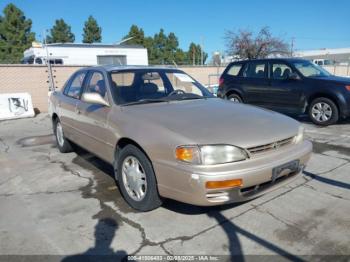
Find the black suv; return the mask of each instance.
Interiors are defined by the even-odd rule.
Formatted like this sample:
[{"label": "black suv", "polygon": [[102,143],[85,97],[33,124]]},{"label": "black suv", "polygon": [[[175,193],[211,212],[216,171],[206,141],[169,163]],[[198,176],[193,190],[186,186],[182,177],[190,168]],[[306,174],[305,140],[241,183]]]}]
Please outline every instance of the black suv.
[{"label": "black suv", "polygon": [[224,98],[236,102],[242,102],[259,106],[291,115],[299,115],[307,113],[314,123],[320,125],[328,125],[336,123],[341,118],[345,118],[350,116],[350,78],[335,77],[319,66],[307,60],[290,58],[284,59],[273,59],[249,60],[230,63],[223,73],[220,79],[218,93],[218,97]]}]

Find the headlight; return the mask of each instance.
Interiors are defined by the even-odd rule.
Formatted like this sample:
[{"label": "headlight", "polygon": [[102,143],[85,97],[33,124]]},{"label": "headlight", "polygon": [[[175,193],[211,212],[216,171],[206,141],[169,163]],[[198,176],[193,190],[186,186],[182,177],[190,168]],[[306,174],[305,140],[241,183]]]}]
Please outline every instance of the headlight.
[{"label": "headlight", "polygon": [[304,127],[300,126],[298,132],[298,134],[295,138],[295,144],[297,144],[303,141],[304,137]]},{"label": "headlight", "polygon": [[242,149],[231,145],[205,145],[201,146],[183,146],[177,147],[176,152],[176,158],[179,160],[190,163],[197,164],[210,165],[227,163],[239,161],[244,160],[248,157],[246,152]]}]

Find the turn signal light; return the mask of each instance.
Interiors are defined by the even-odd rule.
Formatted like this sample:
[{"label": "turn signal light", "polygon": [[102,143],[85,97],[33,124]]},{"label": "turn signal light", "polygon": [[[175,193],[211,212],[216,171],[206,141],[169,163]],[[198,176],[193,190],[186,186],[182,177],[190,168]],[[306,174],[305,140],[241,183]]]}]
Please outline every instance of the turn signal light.
[{"label": "turn signal light", "polygon": [[180,160],[187,162],[192,162],[193,158],[195,151],[194,153],[194,148],[188,147],[180,147],[176,149],[176,157],[179,161]]},{"label": "turn signal light", "polygon": [[206,184],[206,188],[209,189],[219,189],[226,188],[239,187],[243,185],[242,179],[235,179],[233,180],[215,181],[207,181]]},{"label": "turn signal light", "polygon": [[349,92],[350,90],[350,85],[346,86],[345,87]]}]

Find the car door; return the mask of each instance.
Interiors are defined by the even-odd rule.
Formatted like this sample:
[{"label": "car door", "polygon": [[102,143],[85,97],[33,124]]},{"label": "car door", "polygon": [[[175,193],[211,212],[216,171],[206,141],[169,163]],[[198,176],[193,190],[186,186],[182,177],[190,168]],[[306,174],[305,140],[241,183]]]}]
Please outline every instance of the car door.
[{"label": "car door", "polygon": [[266,61],[251,61],[247,63],[244,67],[239,80],[239,85],[243,91],[244,97],[244,102],[246,103],[253,104],[259,106],[266,106],[266,90],[269,86],[268,73],[268,69]]},{"label": "car door", "polygon": [[[295,70],[285,62],[272,61],[270,64],[270,87],[268,90],[267,98],[271,106],[270,108],[274,110],[293,114],[302,112],[302,91],[304,87],[304,83],[300,78]],[[297,78],[290,78],[291,73],[296,74]]]},{"label": "car door", "polygon": [[76,120],[77,112],[77,105],[79,101],[87,72],[85,71],[80,71],[75,73],[68,82],[62,94],[58,103],[58,107],[60,118],[61,123],[66,137],[70,138],[74,142],[79,143],[80,132],[79,131]]},{"label": "car door", "polygon": [[[84,147],[91,152],[108,161],[110,161],[110,156],[113,155],[114,145],[109,141],[114,141],[113,137],[114,135],[108,124],[109,114],[111,111],[111,107],[98,104],[93,104],[86,102],[80,99],[77,106],[78,122],[79,129],[81,133],[81,142]],[[111,106],[112,101],[108,87],[107,79],[102,71],[93,70],[89,72],[84,88],[83,93],[99,93]]]}]

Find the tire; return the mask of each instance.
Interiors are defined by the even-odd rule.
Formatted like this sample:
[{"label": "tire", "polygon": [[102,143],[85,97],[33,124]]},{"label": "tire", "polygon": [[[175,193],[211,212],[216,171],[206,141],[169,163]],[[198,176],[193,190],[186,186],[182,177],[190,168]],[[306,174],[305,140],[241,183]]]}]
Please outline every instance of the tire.
[{"label": "tire", "polygon": [[339,111],[337,105],[331,100],[327,98],[321,97],[313,100],[310,105],[308,112],[309,116],[311,120],[314,124],[322,126],[326,126],[334,124],[338,122],[339,118]]},{"label": "tire", "polygon": [[241,97],[237,94],[233,93],[234,94],[230,94],[227,98],[227,100],[238,103],[243,103],[243,101]]},{"label": "tire", "polygon": [[[114,159],[117,164],[117,168],[114,168],[115,175],[118,182],[121,193],[126,202],[133,208],[140,211],[150,211],[157,208],[163,204],[158,192],[156,177],[151,162],[145,154],[137,147],[133,145],[126,145],[118,155],[118,159]],[[132,161],[137,161],[137,163]]]},{"label": "tire", "polygon": [[58,118],[54,120],[53,124],[54,134],[56,139],[56,143],[58,148],[61,153],[68,153],[73,151],[72,145],[70,143],[65,137],[64,135],[62,126]]}]

